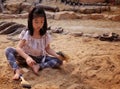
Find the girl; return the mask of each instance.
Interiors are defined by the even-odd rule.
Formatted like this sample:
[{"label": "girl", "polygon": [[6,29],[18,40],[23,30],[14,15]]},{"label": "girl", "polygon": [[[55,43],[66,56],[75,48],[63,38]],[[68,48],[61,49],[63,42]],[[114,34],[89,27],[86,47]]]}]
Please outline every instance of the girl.
[{"label": "girl", "polygon": [[[47,22],[45,13],[43,9],[38,6],[37,6],[33,8],[29,14],[28,19],[28,28],[27,30],[23,30],[20,35],[20,40],[16,48],[10,47],[9,47],[5,49],[5,53],[6,57],[14,71],[14,74],[13,79],[19,79],[19,77],[21,73],[20,68],[17,63],[18,62],[20,62],[25,61],[29,67],[31,67],[34,73],[37,74],[38,74],[39,69],[47,68],[48,67],[57,68],[61,65],[62,65],[64,58],[56,53],[53,49],[50,48],[51,37],[50,36],[47,32]],[[52,56],[49,56],[50,55]]]}]

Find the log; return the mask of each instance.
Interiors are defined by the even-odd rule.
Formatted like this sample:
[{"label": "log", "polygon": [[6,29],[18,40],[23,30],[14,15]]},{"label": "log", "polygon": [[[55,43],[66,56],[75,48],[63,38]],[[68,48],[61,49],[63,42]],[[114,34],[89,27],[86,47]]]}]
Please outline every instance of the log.
[{"label": "log", "polygon": [[7,22],[0,25],[0,31],[1,31],[13,24],[15,24],[15,22]]},{"label": "log", "polygon": [[1,31],[0,30],[0,34],[9,34],[15,31],[19,28],[21,27],[25,27],[25,25],[21,24],[14,24],[10,26]]},{"label": "log", "polygon": [[6,21],[2,21],[1,23],[0,21],[0,25],[4,24],[5,22],[6,24]]},{"label": "log", "polygon": [[13,36],[19,34],[25,29],[26,29],[26,27],[22,27],[21,29],[21,27],[17,29],[13,32],[7,35],[9,36]]},{"label": "log", "polygon": [[45,5],[38,4],[37,6],[39,6],[44,9],[48,11],[57,12],[59,12],[60,11],[58,7]]}]

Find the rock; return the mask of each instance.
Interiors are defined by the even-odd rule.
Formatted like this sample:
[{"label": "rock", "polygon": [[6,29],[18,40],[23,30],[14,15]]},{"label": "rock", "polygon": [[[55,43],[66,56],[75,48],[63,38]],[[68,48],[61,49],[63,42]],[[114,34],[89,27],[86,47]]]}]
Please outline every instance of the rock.
[{"label": "rock", "polygon": [[58,20],[63,19],[78,19],[80,17],[78,15],[71,11],[72,12],[68,11],[61,11],[63,12],[59,12],[55,13],[55,15],[54,19]]},{"label": "rock", "polygon": [[83,35],[83,32],[79,32],[75,33],[75,32],[70,34],[73,36],[78,37],[79,37]]},{"label": "rock", "polygon": [[55,13],[54,12],[50,12],[46,11],[45,14],[46,12],[46,17],[49,19],[54,19],[54,15]]},{"label": "rock", "polygon": [[29,12],[31,7],[33,6],[29,3],[25,2],[23,3],[22,3],[20,7],[23,13],[23,11]]},{"label": "rock", "polygon": [[20,9],[21,3],[19,2],[16,2],[12,3],[7,3],[5,6],[5,8],[13,14],[19,14],[20,13]]},{"label": "rock", "polygon": [[105,19],[103,14],[91,14],[90,17],[90,19],[96,20],[99,19]]},{"label": "rock", "polygon": [[90,7],[86,8],[84,12],[82,13],[86,14],[90,14],[94,13],[94,9],[92,8],[88,8]]},{"label": "rock", "polygon": [[110,19],[113,21],[120,21],[120,15],[113,15],[113,17],[112,15]]}]

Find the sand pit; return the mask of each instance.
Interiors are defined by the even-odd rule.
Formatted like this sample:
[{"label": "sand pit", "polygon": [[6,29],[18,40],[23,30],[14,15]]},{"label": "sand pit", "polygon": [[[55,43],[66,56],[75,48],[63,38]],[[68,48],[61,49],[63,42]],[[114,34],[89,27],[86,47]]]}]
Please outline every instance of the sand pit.
[{"label": "sand pit", "polygon": [[[66,63],[65,62],[61,69],[52,69],[48,68],[41,71],[39,71],[39,76],[34,75],[34,74],[30,68],[27,68],[27,70],[24,69],[24,73],[23,75],[26,80],[31,84],[32,84],[32,88],[30,89],[119,89],[120,85],[120,43],[118,40],[117,42],[101,41],[97,39],[88,37],[75,37],[71,35],[69,33],[79,32],[88,33],[96,33],[101,34],[107,32],[115,32],[119,34],[120,34],[120,23],[118,22],[104,21],[98,20],[100,21],[88,20],[84,20],[62,21],[48,20],[48,22],[49,26],[56,27],[60,27],[64,28],[64,32],[69,34],[66,34],[51,34],[53,38],[53,42],[51,43],[51,47],[57,51],[62,51],[69,55],[70,56],[70,60]],[[15,47],[18,42],[19,41],[14,41],[8,40],[6,35],[0,35],[0,54],[0,69],[1,67],[0,76],[0,89],[23,89],[20,84],[20,81],[13,81],[12,79],[13,73],[5,57],[4,53],[4,49],[9,46],[11,46]],[[20,23],[26,24],[26,19],[17,19],[7,20],[6,18],[6,21],[14,21]]]}]

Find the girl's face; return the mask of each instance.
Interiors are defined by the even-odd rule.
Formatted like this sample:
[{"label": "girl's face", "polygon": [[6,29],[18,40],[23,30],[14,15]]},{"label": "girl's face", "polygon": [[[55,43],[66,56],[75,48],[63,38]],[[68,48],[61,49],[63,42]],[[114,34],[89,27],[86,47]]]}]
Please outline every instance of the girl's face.
[{"label": "girl's face", "polygon": [[44,23],[44,17],[35,17],[32,21],[33,25],[33,29],[37,31],[38,31],[43,27]]}]

